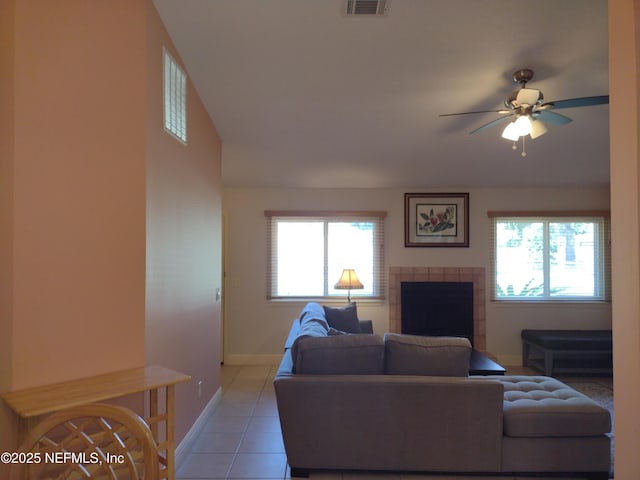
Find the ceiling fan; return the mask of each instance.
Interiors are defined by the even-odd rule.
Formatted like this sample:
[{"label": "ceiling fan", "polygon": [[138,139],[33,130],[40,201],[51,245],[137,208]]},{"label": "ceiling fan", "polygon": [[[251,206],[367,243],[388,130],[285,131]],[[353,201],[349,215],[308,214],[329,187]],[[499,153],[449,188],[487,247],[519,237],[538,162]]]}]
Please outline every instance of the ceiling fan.
[{"label": "ceiling fan", "polygon": [[506,108],[497,110],[486,110],[444,114],[439,116],[449,116],[486,113],[498,113],[502,116],[475,129],[470,134],[476,133],[511,119],[512,120],[503,131],[502,137],[514,142],[512,147],[515,151],[517,140],[522,137],[523,141],[522,157],[527,155],[524,149],[524,139],[528,134],[533,140],[547,132],[546,124],[555,125],[563,125],[569,123],[573,119],[550,110],[591,106],[609,103],[609,95],[583,97],[546,102],[541,91],[536,89],[527,88],[527,83],[532,79],[534,74],[533,70],[525,68],[513,72],[513,81],[520,84],[519,89],[511,93],[504,103]]}]

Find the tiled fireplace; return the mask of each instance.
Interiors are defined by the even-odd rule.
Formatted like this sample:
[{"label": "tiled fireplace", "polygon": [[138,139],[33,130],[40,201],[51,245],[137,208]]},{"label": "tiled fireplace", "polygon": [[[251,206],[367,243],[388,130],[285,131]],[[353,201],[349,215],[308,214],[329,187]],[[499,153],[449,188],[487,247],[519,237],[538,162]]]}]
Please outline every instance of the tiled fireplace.
[{"label": "tiled fireplace", "polygon": [[389,332],[401,333],[401,282],[473,282],[473,314],[474,336],[474,349],[481,351],[486,351],[485,281],[485,269],[481,267],[464,268],[454,267],[390,267],[389,272]]}]

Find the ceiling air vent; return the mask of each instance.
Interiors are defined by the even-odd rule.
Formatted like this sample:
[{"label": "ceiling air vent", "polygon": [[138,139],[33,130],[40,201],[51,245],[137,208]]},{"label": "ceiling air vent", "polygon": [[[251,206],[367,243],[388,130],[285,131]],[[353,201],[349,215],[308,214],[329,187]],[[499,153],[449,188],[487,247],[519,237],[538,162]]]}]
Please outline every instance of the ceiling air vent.
[{"label": "ceiling air vent", "polygon": [[347,15],[382,15],[386,14],[388,4],[388,0],[346,0],[346,11]]}]

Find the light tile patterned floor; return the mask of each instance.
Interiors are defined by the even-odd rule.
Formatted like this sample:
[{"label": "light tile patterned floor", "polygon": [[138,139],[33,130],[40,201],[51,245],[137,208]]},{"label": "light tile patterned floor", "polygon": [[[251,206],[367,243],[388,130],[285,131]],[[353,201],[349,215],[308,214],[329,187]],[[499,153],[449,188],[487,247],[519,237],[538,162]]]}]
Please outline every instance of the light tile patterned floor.
[{"label": "light tile patterned floor", "polygon": [[[190,479],[209,480],[218,479],[241,480],[290,479],[283,446],[273,383],[276,366],[223,366],[222,371],[222,399],[203,429],[184,462],[178,466],[176,480],[186,480]],[[467,480],[471,478],[481,480],[520,480],[520,477],[466,476],[359,473],[342,473],[312,472],[310,480]]]}]

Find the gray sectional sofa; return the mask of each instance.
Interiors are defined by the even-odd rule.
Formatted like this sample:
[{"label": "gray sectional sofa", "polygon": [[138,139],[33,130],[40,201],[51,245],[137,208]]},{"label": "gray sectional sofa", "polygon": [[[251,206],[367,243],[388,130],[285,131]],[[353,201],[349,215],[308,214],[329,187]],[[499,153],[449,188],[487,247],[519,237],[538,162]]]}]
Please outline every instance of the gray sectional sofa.
[{"label": "gray sectional sofa", "polygon": [[310,470],[363,470],[501,474],[576,473],[590,479],[607,479],[610,465],[610,441],[607,435],[611,427],[609,412],[590,399],[553,378],[541,376],[468,377],[468,364],[471,347],[467,339],[444,337],[419,337],[387,333],[384,337],[373,334],[370,322],[358,320],[354,305],[344,309],[330,309],[309,303],[293,324],[274,383],[285,449],[292,476],[307,476]]}]

